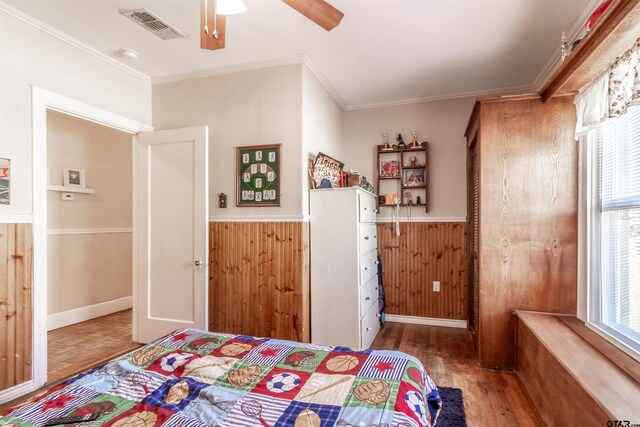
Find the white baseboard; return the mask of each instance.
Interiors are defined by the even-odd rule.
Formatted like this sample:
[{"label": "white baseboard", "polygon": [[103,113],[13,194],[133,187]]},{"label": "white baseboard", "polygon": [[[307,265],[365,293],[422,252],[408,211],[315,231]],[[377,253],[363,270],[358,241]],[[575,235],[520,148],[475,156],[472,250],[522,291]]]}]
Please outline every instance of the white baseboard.
[{"label": "white baseboard", "polygon": [[392,315],[385,315],[385,321],[399,323],[405,323],[423,325],[437,326],[457,328],[467,329],[467,320],[460,320],[446,319],[436,318],[416,317],[412,316]]},{"label": "white baseboard", "polygon": [[20,397],[35,390],[36,388],[33,379],[9,388],[5,390],[0,391],[0,404],[2,404],[11,401]]},{"label": "white baseboard", "polygon": [[132,308],[132,296],[125,297],[109,301],[88,306],[81,307],[63,312],[48,315],[47,320],[47,330],[49,331],[73,324]]}]

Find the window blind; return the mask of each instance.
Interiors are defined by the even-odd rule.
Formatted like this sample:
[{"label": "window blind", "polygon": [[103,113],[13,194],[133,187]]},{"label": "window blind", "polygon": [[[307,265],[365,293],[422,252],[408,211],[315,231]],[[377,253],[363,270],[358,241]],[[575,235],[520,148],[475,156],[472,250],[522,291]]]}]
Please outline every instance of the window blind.
[{"label": "window blind", "polygon": [[631,107],[626,114],[618,119],[606,122],[598,133],[599,156],[600,234],[601,267],[600,272],[600,322],[620,334],[625,342],[635,348],[640,350],[640,107]]}]

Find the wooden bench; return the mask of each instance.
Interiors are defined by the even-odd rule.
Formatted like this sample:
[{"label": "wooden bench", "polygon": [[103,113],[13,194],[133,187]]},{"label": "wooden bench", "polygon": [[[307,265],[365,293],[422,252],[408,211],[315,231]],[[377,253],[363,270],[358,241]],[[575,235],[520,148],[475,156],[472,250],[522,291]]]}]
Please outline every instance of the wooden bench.
[{"label": "wooden bench", "polygon": [[516,310],[515,314],[517,318],[517,373],[545,425],[554,426],[608,426],[607,422],[614,420],[626,420],[633,424],[640,424],[640,363],[635,360],[590,329],[573,316]]}]

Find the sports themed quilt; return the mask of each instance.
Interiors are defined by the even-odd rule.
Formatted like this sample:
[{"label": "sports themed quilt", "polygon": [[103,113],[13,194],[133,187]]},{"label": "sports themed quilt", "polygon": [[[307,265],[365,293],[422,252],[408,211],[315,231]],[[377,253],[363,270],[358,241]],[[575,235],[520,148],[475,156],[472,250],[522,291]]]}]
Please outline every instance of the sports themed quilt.
[{"label": "sports themed quilt", "polygon": [[419,360],[401,352],[381,350],[356,351],[345,347],[330,347],[273,339],[215,333],[188,329],[177,331],[120,358],[88,371],[52,388],[32,402],[3,411],[0,415],[0,424],[24,427],[41,426],[49,419],[68,415],[101,414],[99,418],[82,426],[118,426],[141,427],[166,426],[199,427],[203,426],[238,427],[248,426],[265,427],[289,426],[300,427],[349,426],[390,427],[433,426],[441,405],[438,391]]}]

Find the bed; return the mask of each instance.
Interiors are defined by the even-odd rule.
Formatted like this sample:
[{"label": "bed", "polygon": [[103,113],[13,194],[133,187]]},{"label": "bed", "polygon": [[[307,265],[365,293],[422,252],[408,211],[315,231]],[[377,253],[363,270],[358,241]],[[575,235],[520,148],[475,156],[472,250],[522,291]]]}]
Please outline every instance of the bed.
[{"label": "bed", "polygon": [[433,426],[441,406],[438,391],[419,360],[402,352],[383,350],[354,350],[344,347],[330,347],[273,339],[216,333],[183,328],[154,342],[101,366],[80,374],[52,388],[32,402],[5,410],[0,415],[0,425],[41,426],[49,419],[69,415],[101,414],[97,420],[88,422],[84,426],[133,426],[137,427],[168,426],[196,427],[205,426],[270,426],[321,427],[328,426],[365,426],[388,427]]}]

